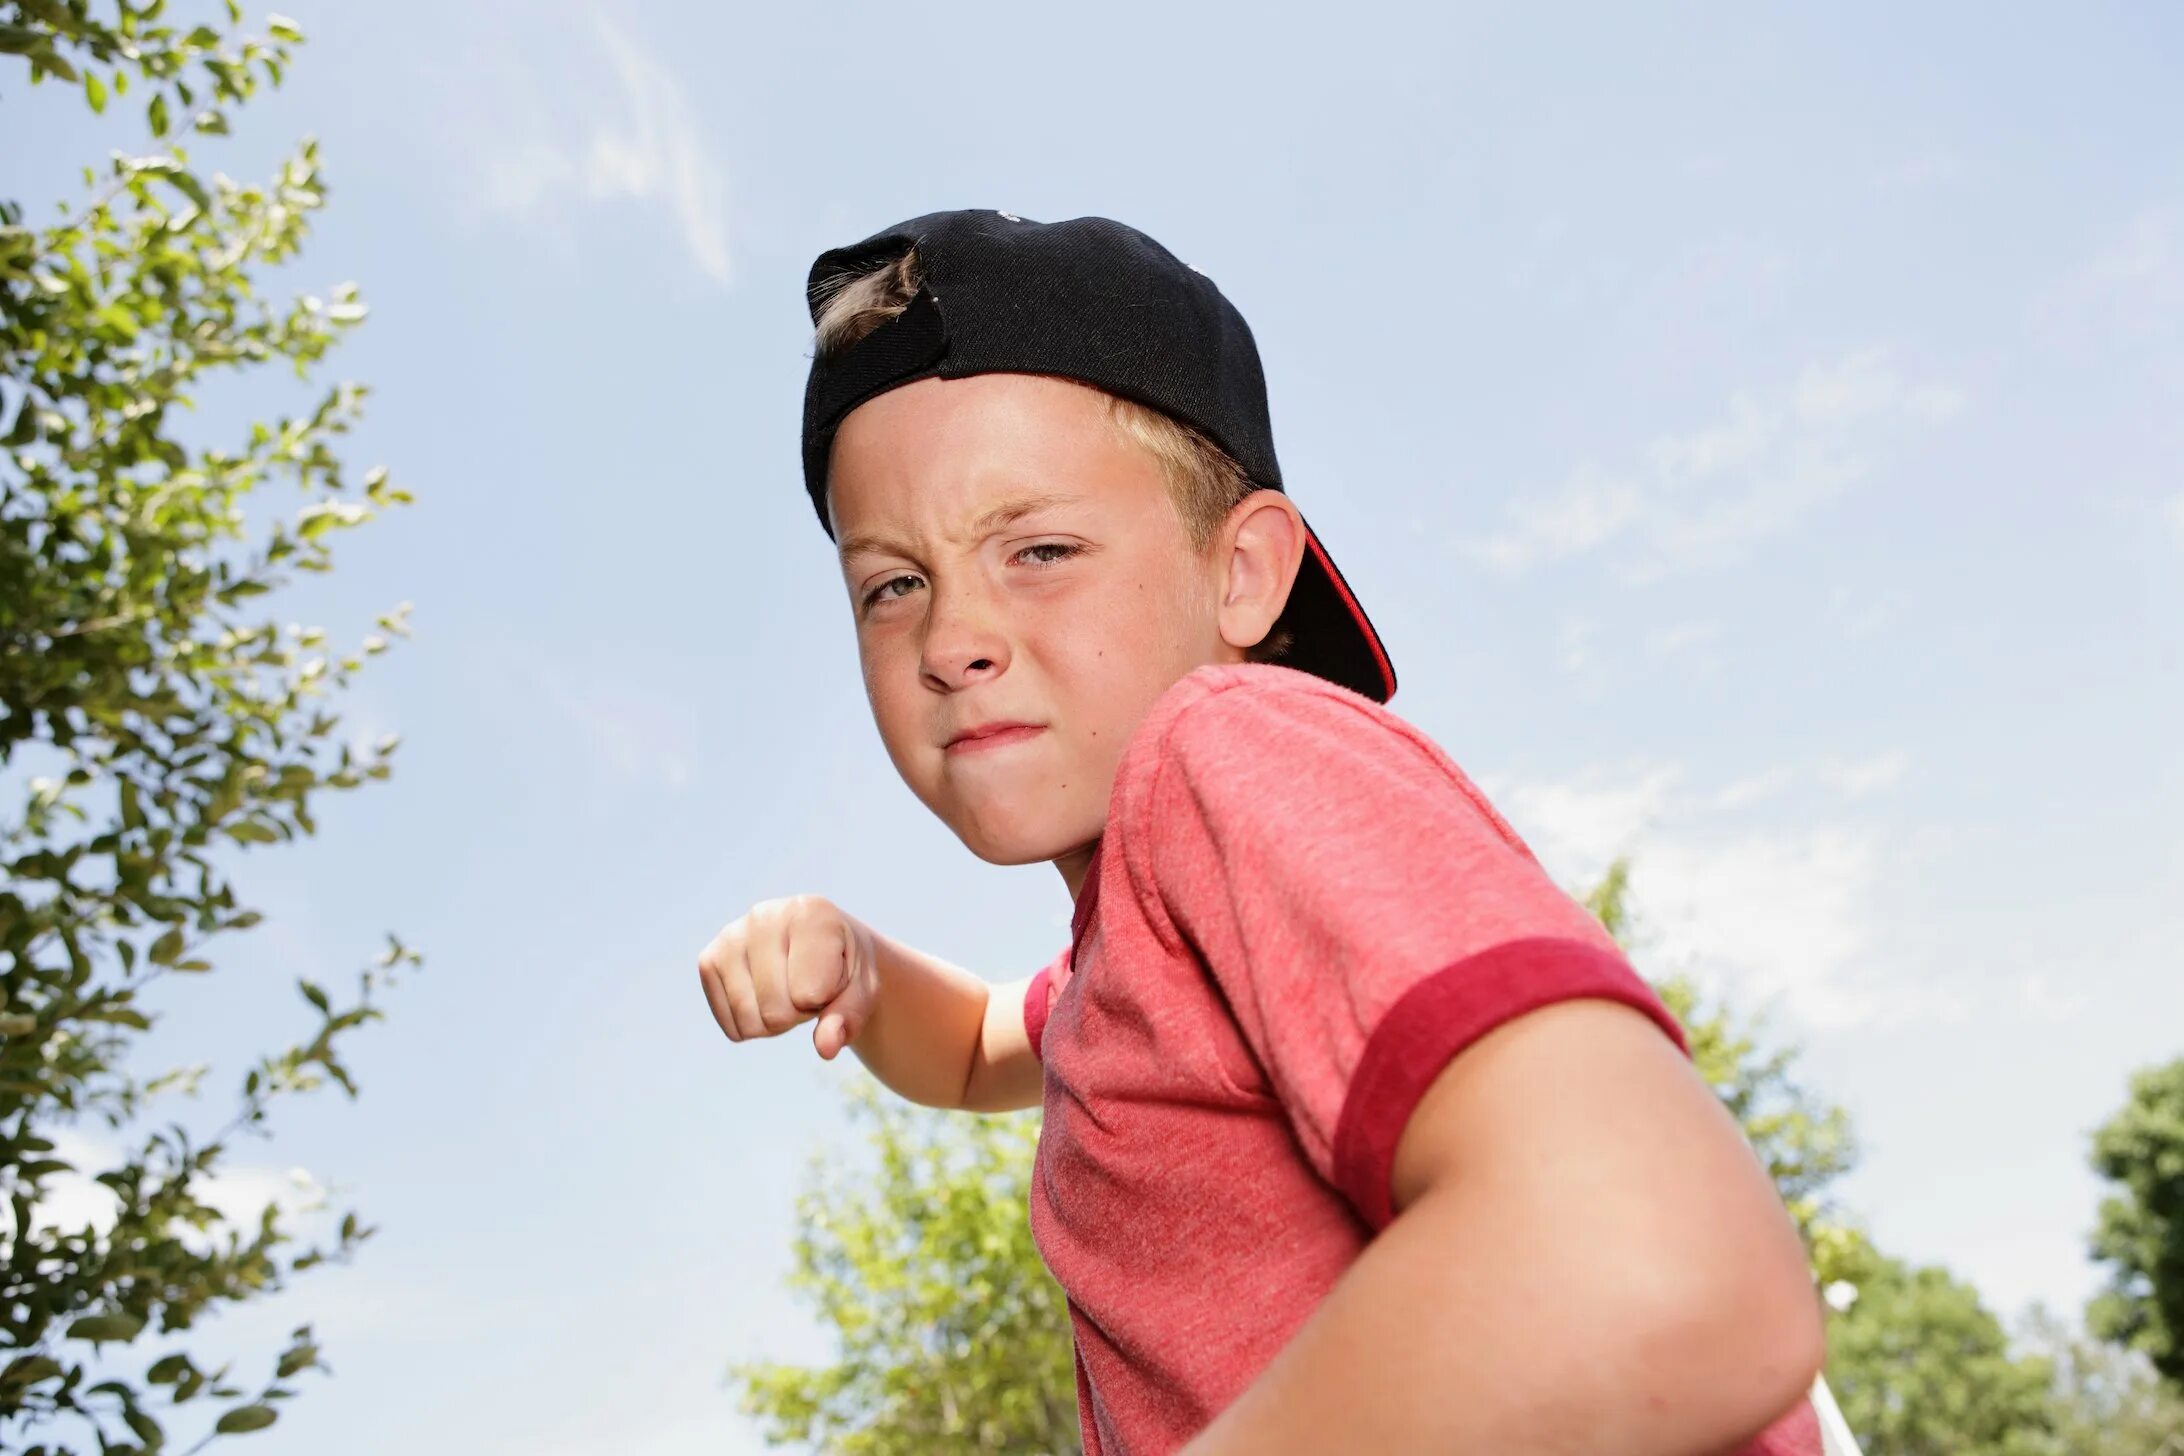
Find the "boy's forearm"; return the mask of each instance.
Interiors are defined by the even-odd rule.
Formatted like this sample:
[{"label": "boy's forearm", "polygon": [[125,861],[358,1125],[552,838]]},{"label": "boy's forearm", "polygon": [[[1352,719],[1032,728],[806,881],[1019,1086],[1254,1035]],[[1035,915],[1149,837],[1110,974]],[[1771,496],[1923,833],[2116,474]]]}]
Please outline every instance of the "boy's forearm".
[{"label": "boy's forearm", "polygon": [[988,1025],[993,1016],[1007,1014],[1006,1004],[996,1004],[997,993],[1014,992],[1015,1020],[1020,1024],[1022,987],[992,987],[970,972],[874,931],[872,935],[880,985],[870,1016],[849,1045],[882,1083],[908,1100],[933,1107],[989,1110],[1030,1105],[1022,1090],[1023,1068],[1005,1064],[1029,1053],[1028,1044],[1018,1048],[1004,1032]]},{"label": "boy's forearm", "polygon": [[1615,1451],[1620,1456],[1729,1456],[1793,1402],[1760,1394],[1811,1380],[1802,1366],[1799,1330],[1770,1328],[1766,1298],[1725,1306],[1701,1296],[1684,1310],[1652,1294],[1620,1302],[1601,1287],[1644,1288],[1647,1275],[1598,1269],[1581,1253],[1561,1269],[1519,1268],[1469,1220],[1459,1198],[1444,1193],[1422,1199],[1374,1240],[1274,1363],[1179,1456],[1301,1456],[1339,1449],[1411,1454]]}]

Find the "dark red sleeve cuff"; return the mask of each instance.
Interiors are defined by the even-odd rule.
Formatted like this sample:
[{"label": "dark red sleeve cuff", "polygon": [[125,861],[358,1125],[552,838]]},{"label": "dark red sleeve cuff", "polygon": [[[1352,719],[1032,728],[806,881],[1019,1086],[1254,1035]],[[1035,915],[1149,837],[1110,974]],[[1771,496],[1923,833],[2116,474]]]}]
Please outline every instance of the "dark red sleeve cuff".
[{"label": "dark red sleeve cuff", "polygon": [[1032,979],[1027,989],[1024,1004],[1024,1024],[1034,1056],[1043,1060],[1041,1047],[1043,1032],[1050,1009],[1050,968],[1042,968]]},{"label": "dark red sleeve cuff", "polygon": [[1688,1054],[1683,1031],[1661,1000],[1619,954],[1580,941],[1543,938],[1509,942],[1447,966],[1413,985],[1387,1010],[1369,1038],[1349,1087],[1337,1126],[1333,1159],[1336,1184],[1375,1232],[1393,1220],[1390,1178],[1397,1143],[1414,1109],[1435,1078],[1458,1053],[1496,1027],[1523,1014],[1566,999],[1609,999],[1646,1013]]}]

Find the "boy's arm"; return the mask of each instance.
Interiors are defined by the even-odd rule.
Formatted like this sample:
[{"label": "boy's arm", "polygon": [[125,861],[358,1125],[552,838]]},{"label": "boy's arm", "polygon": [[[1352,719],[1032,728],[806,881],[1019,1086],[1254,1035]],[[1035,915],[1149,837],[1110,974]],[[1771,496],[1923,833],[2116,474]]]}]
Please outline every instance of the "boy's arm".
[{"label": "boy's arm", "polygon": [[1403,1127],[1393,1162],[1394,1219],[1365,1250],[1283,1352],[1181,1456],[1275,1455],[1342,1450],[1413,1453],[1616,1451],[1621,1456],[1706,1456],[1737,1451],[1803,1397],[1824,1357],[1821,1319],[1801,1245],[1769,1181],[1725,1112],[1677,1048],[1646,1017],[1613,1002],[1573,999],[1518,1017],[1484,1036],[1443,1068]]},{"label": "boy's arm", "polygon": [[814,1021],[813,1044],[823,1058],[832,1059],[847,1044],[880,1081],[909,1100],[937,1107],[994,1111],[1033,1106],[1041,1096],[1042,1075],[1023,1023],[1028,979],[991,988],[977,976],[874,931],[822,897],[806,895],[762,902],[721,930],[699,955],[700,980],[716,1021],[732,1041],[775,1036],[807,1021]]},{"label": "boy's arm", "polygon": [[1001,1111],[1036,1106],[1041,1098],[1042,1072],[1025,1031],[1024,1002],[1031,978],[992,986],[967,971],[873,931],[879,986],[869,1017],[848,1043],[877,1078],[907,1099],[927,1105],[974,1111]]}]

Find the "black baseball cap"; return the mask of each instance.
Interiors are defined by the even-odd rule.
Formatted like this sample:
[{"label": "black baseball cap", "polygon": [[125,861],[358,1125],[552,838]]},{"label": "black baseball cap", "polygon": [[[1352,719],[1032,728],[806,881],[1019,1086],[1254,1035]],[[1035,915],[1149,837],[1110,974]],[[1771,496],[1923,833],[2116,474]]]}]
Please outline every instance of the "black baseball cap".
[{"label": "black baseball cap", "polygon": [[[1047,224],[991,209],[925,213],[819,255],[807,275],[807,306],[815,326],[826,302],[842,283],[917,250],[923,277],[908,307],[832,358],[813,357],[804,403],[803,460],[807,490],[830,537],[826,498],[830,445],[839,422],[856,406],[888,389],[926,377],[954,378],[990,371],[1064,376],[1161,411],[1203,432],[1233,458],[1256,487],[1281,490],[1262,368],[1250,328],[1210,279],[1142,232],[1111,219],[1089,216]],[[1318,537],[1307,524],[1307,551],[1278,627],[1292,636],[1284,662],[1384,703],[1395,693],[1396,677],[1378,635]]]}]

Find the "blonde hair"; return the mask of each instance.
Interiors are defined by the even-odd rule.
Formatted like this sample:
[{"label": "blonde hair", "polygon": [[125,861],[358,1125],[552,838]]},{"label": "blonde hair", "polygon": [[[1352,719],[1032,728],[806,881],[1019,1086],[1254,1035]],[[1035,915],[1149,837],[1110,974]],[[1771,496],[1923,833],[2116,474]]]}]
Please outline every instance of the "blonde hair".
[{"label": "blonde hair", "polygon": [[[1105,394],[1108,417],[1122,435],[1148,451],[1158,463],[1192,549],[1206,553],[1234,506],[1257,488],[1238,463],[1205,433],[1157,409],[1113,394]],[[907,308],[922,279],[922,269],[914,247],[899,257],[860,274],[843,274],[821,285],[822,303],[816,326],[815,347],[820,359],[843,352]],[[1287,652],[1291,634],[1278,627],[1246,652],[1251,661],[1271,661]]]}]

